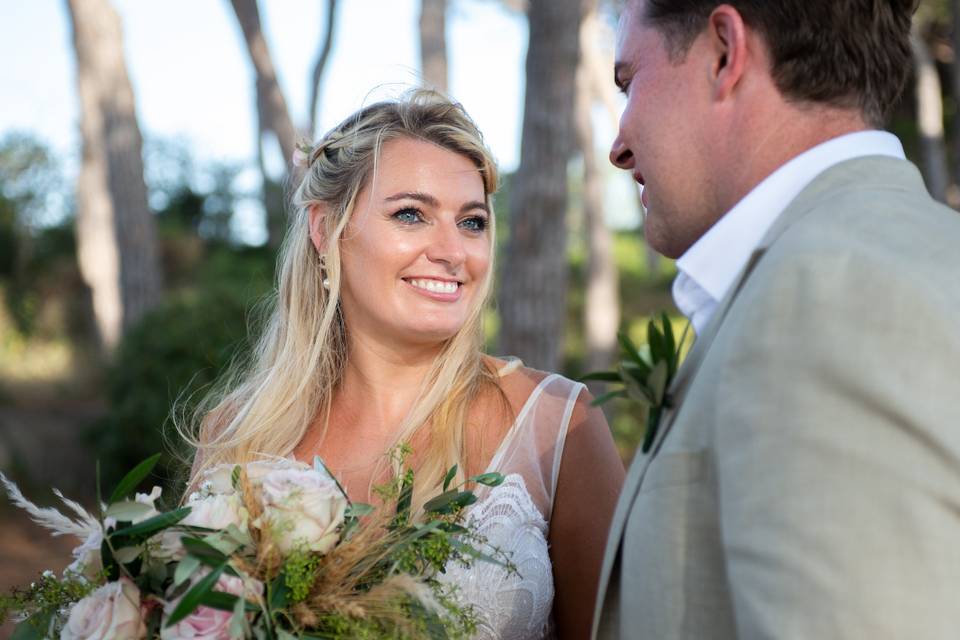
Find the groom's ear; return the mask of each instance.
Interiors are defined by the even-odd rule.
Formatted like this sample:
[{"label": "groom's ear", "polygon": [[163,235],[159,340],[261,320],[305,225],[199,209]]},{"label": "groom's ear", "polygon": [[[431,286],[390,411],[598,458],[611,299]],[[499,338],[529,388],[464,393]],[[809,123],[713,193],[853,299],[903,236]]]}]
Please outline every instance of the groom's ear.
[{"label": "groom's ear", "polygon": [[311,241],[318,253],[322,255],[326,253],[327,236],[326,231],[326,209],[323,205],[317,204],[309,205],[308,212],[308,224],[309,234]]},{"label": "groom's ear", "polygon": [[712,60],[710,75],[715,100],[723,101],[733,94],[741,80],[747,67],[749,54],[748,47],[749,36],[747,28],[740,13],[730,5],[725,4],[717,7],[711,14],[708,21],[707,34]]}]

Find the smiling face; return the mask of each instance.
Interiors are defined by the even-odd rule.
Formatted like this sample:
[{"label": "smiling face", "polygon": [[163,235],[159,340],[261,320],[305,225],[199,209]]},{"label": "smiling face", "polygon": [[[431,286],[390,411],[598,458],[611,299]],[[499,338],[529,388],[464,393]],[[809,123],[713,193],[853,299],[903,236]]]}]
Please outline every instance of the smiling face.
[{"label": "smiling face", "polygon": [[374,175],[359,192],[354,211],[340,241],[342,277],[341,302],[347,330],[354,337],[367,336],[399,345],[422,346],[450,339],[462,328],[483,295],[491,265],[490,219],[482,177],[471,159],[427,142],[401,137],[384,143]]},{"label": "smiling face", "polygon": [[710,118],[710,66],[712,62],[703,39],[698,39],[682,59],[671,60],[662,34],[645,20],[645,0],[633,0],[625,9],[618,28],[615,74],[616,82],[627,98],[618,133],[610,151],[610,160],[615,166],[628,171],[643,188],[642,199],[646,210],[644,233],[649,243],[660,253],[673,258],[678,257],[713,224],[722,212],[717,212],[711,193],[717,167],[709,163],[721,164],[712,149]]}]

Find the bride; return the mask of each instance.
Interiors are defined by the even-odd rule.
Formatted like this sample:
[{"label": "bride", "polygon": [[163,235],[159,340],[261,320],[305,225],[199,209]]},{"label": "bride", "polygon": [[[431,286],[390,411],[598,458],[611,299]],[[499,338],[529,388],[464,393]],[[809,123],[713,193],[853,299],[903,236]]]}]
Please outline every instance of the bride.
[{"label": "bride", "polygon": [[408,462],[415,470],[414,508],[436,493],[446,470],[458,464],[458,480],[487,471],[498,471],[507,477],[498,488],[479,487],[468,516],[490,542],[511,553],[519,575],[479,561],[467,570],[451,565],[442,579],[452,581],[480,616],[478,638],[588,638],[595,594],[608,526],[624,473],[602,413],[593,407],[582,384],[483,354],[482,318],[493,278],[495,216],[491,204],[498,180],[496,166],[475,125],[460,106],[437,94],[420,89],[398,100],[375,103],[350,116],[308,151],[304,175],[294,195],[295,214],[280,256],[276,304],[248,366],[228,388],[204,401],[192,482],[207,468],[225,462],[242,462],[263,455],[293,456],[309,463],[319,454],[354,500],[372,502],[371,488],[390,474],[386,452],[399,443],[409,443],[413,452]]}]

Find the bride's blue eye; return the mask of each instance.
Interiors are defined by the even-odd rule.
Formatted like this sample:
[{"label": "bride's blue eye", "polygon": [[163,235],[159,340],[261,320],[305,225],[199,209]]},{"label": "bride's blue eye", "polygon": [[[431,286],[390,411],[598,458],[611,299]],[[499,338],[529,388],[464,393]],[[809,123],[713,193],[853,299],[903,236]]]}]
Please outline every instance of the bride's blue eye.
[{"label": "bride's blue eye", "polygon": [[421,221],[422,219],[421,213],[417,209],[411,208],[405,208],[394,213],[392,217],[403,224],[414,224]]},{"label": "bride's blue eye", "polygon": [[469,231],[476,232],[481,232],[485,230],[487,226],[487,221],[484,217],[475,216],[463,220],[458,224],[463,228]]}]

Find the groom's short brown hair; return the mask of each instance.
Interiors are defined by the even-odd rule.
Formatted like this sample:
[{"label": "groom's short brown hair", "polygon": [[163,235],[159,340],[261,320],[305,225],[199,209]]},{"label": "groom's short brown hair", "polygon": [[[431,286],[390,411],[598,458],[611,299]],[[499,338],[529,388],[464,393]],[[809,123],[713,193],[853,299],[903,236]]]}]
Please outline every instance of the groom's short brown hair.
[{"label": "groom's short brown hair", "polygon": [[870,123],[880,126],[903,90],[911,67],[910,25],[918,0],[647,0],[645,20],[663,33],[672,58],[683,58],[698,34],[702,32],[712,11],[721,4],[729,4],[740,13],[745,23],[765,37],[772,59],[772,75],[781,93],[787,98],[849,108],[858,107]]}]

